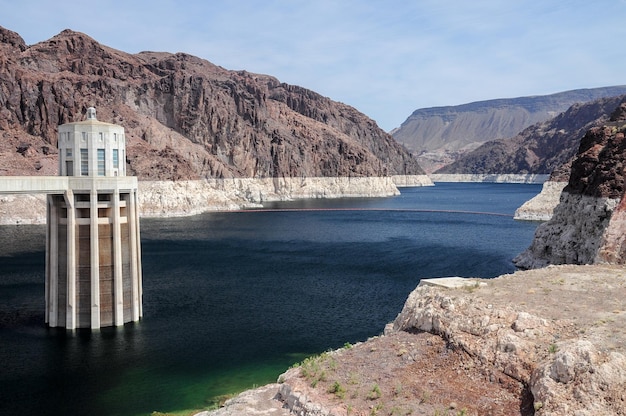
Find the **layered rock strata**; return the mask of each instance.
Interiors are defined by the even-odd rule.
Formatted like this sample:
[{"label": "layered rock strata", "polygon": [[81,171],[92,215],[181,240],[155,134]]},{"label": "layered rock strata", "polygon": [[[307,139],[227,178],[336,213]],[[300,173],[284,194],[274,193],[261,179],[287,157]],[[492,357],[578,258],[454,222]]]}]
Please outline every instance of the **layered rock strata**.
[{"label": "layered rock strata", "polygon": [[561,194],[568,182],[547,181],[543,183],[542,189],[539,194],[526,202],[515,211],[514,219],[518,220],[539,221],[547,221],[551,219],[555,208],[559,203]]},{"label": "layered rock strata", "polygon": [[626,246],[625,242],[626,224],[625,178],[624,163],[626,159],[626,104],[621,104],[611,117],[611,121],[602,127],[595,127],[589,130],[582,139],[577,157],[572,163],[570,178],[551,219],[538,227],[530,247],[514,259],[514,263],[521,268],[536,268],[551,264],[626,263]]},{"label": "layered rock strata", "polygon": [[[392,132],[393,136],[415,153],[420,165],[429,173],[453,162],[485,142],[514,136],[529,126],[549,120],[576,103],[585,103],[605,97],[611,97],[626,94],[626,86],[610,87],[568,91],[546,96],[523,97],[508,99],[499,99],[470,103],[457,106],[439,107],[418,109],[398,128]],[[483,159],[483,168],[489,165],[497,169],[502,159],[496,150],[488,160]],[[516,172],[522,171],[503,169],[501,165],[499,170],[486,171],[463,170],[449,173],[482,172],[489,173]],[[531,148],[529,153],[536,153],[540,157],[542,152],[536,152]],[[522,169],[527,167],[520,164]],[[576,149],[572,149],[572,156]],[[516,166],[511,164],[506,167]]]},{"label": "layered rock strata", "polygon": [[[569,415],[624,414],[626,409],[626,306],[622,301],[626,291],[622,268],[613,266],[590,268],[569,266],[553,267],[546,269],[500,277],[475,290],[470,296],[461,290],[444,290],[428,287],[420,287],[410,295],[403,310],[394,323],[394,330],[419,330],[437,333],[454,345],[530,387],[533,397],[535,409],[539,415]],[[611,329],[603,324],[608,321],[612,322]]]},{"label": "layered rock strata", "polygon": [[514,259],[515,266],[524,269],[542,268],[550,264],[591,264],[603,261],[600,252],[605,250],[604,245],[604,237],[610,222],[613,212],[619,203],[619,199],[609,198],[600,198],[565,192],[561,194],[559,205],[555,209],[551,219],[537,228],[530,247]]}]

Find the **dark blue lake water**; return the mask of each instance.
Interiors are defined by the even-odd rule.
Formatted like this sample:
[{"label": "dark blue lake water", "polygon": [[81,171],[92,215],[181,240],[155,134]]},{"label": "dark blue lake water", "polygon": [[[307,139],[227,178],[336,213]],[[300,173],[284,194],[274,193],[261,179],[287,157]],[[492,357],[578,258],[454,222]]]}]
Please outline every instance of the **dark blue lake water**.
[{"label": "dark blue lake water", "polygon": [[308,355],[380,334],[387,323],[393,320],[421,278],[446,276],[491,277],[514,271],[511,259],[529,245],[537,224],[512,220],[515,209],[540,191],[540,185],[484,184],[438,184],[434,187],[404,188],[398,197],[300,201],[272,204],[269,208],[308,209],[301,211],[215,213],[176,219],[145,219],[141,221],[143,261],[144,315],[142,322],[96,331],[66,331],[44,327],[44,226],[0,226],[0,414],[47,415],[149,415],[152,411],[171,412],[204,407],[212,397],[275,381],[286,368]]}]

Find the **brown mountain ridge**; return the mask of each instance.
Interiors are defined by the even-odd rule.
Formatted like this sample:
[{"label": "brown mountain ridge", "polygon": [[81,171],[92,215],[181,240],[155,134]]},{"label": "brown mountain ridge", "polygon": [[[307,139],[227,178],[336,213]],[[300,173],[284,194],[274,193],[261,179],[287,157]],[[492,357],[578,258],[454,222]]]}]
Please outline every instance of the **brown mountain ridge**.
[{"label": "brown mountain ridge", "polygon": [[453,106],[424,108],[414,111],[401,126],[392,132],[393,137],[413,152],[421,166],[429,172],[437,170],[459,159],[486,142],[513,137],[530,126],[547,121],[567,110],[573,105],[610,97],[626,94],[626,85],[573,90],[560,92],[549,95],[494,99]]},{"label": "brown mountain ridge", "polygon": [[625,95],[613,97],[598,99],[590,102],[574,104],[568,110],[549,120],[532,125],[513,137],[486,142],[474,151],[468,153],[453,163],[438,170],[437,173],[445,173],[456,174],[460,173],[489,174],[515,173],[522,174],[552,174],[552,181],[568,181],[571,161],[575,156],[582,138],[589,129],[602,125],[610,119],[611,115],[626,99]]},{"label": "brown mountain ridge", "polygon": [[0,175],[56,175],[56,131],[57,125],[82,119],[87,107],[96,106],[100,120],[123,125],[126,130],[129,171],[141,179],[164,180],[245,177],[306,177],[414,175],[424,173],[414,158],[372,120],[352,107],[332,100],[305,88],[282,83],[272,76],[227,70],[202,59],[184,53],[146,52],[130,54],[104,46],[83,33],[66,30],[48,40],[30,46],[16,33],[0,27]]}]

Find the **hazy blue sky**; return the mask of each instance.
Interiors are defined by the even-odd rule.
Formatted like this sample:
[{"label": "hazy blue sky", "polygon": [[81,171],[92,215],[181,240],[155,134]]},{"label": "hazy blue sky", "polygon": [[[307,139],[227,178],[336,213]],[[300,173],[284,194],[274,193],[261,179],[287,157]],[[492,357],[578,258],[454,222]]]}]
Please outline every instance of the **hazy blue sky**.
[{"label": "hazy blue sky", "polygon": [[226,68],[273,75],[281,81],[302,86],[355,107],[375,120],[385,131],[397,127],[417,108],[458,104],[489,99],[548,94],[573,89],[626,84],[626,52],[623,47],[626,36],[626,0],[340,0],[205,0],[99,1],[0,0],[0,26],[18,32],[29,45],[46,40],[67,28],[85,33],[101,43],[126,52],[134,53],[146,50],[191,53]]}]

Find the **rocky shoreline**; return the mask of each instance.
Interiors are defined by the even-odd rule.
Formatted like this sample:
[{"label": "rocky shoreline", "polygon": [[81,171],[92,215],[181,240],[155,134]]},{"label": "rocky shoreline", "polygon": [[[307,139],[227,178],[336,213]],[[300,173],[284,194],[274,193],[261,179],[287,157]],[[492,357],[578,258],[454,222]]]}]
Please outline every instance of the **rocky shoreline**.
[{"label": "rocky shoreline", "polygon": [[[439,175],[395,175],[388,177],[344,177],[322,178],[242,178],[166,181],[139,181],[139,192],[140,216],[156,218],[194,215],[214,211],[228,211],[259,207],[265,202],[301,199],[356,197],[387,197],[399,194],[398,187],[433,186],[435,181],[446,182],[456,178],[460,182],[536,183],[544,177],[521,175],[500,175],[496,177],[481,175],[446,175],[447,179],[442,181]],[[0,195],[0,225],[31,224],[46,224],[46,195],[34,194],[27,195]],[[515,214],[515,219],[545,221],[551,217],[552,211],[558,203],[562,182],[544,182],[541,193],[518,209]]]},{"label": "rocky shoreline", "polygon": [[514,219],[518,220],[537,221],[547,221],[551,219],[555,208],[559,203],[562,190],[567,184],[567,182],[546,181],[543,184],[541,192],[533,198],[528,201],[515,211]]},{"label": "rocky shoreline", "polygon": [[281,375],[277,383],[246,392],[226,402],[222,409],[198,413],[203,416],[248,415],[298,415],[302,416],[392,414],[431,415],[435,414],[466,415],[595,415],[626,414],[626,283],[623,267],[606,265],[584,266],[565,265],[520,272],[491,279],[437,280],[423,281],[409,297],[402,311],[384,334],[357,345],[324,354]]},{"label": "rocky shoreline", "polygon": [[[263,202],[302,199],[358,197],[385,197],[399,195],[398,187],[407,186],[433,186],[432,180],[426,175],[400,175],[384,177],[336,177],[314,178],[240,178],[173,181],[139,181],[139,190],[138,194],[141,217],[166,217],[195,215],[213,211],[229,211],[262,206]],[[0,195],[0,225],[17,224],[45,224],[46,216],[46,199],[44,195]]]},{"label": "rocky shoreline", "polygon": [[431,174],[430,177],[433,182],[477,182],[500,183],[514,183],[541,184],[548,180],[549,175],[541,174]]}]

